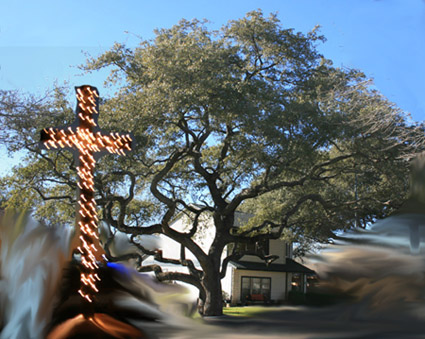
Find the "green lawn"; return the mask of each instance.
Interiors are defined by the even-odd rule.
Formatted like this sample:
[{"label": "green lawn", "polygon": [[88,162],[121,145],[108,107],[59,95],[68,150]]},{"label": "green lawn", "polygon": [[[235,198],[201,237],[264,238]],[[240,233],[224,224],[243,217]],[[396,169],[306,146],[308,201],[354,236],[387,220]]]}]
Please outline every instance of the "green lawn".
[{"label": "green lawn", "polygon": [[223,308],[223,313],[224,315],[235,316],[247,317],[254,316],[260,313],[266,312],[271,310],[271,308],[270,307],[258,306],[247,306],[243,307],[227,307]]}]

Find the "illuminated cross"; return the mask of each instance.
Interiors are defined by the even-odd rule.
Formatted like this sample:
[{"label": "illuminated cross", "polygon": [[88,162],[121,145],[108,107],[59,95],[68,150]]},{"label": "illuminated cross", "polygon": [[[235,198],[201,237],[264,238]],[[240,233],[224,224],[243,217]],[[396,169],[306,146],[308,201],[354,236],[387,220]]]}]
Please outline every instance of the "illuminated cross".
[{"label": "illuminated cross", "polygon": [[79,292],[84,299],[91,303],[94,299],[94,295],[99,291],[96,284],[100,279],[96,271],[98,267],[95,254],[98,236],[97,224],[98,220],[94,196],[94,179],[93,172],[96,162],[93,154],[105,149],[111,153],[123,154],[131,149],[131,139],[129,135],[121,135],[114,133],[107,135],[102,134],[97,126],[99,94],[95,87],[85,85],[80,87],[76,87],[77,105],[76,111],[77,119],[73,126],[65,129],[52,128],[41,130],[41,141],[46,148],[72,148],[78,150],[78,165],[77,169],[79,178],[78,186],[79,192],[77,222],[80,230],[80,239],[81,243],[78,249],[81,254],[81,269],[80,276],[81,284]]}]

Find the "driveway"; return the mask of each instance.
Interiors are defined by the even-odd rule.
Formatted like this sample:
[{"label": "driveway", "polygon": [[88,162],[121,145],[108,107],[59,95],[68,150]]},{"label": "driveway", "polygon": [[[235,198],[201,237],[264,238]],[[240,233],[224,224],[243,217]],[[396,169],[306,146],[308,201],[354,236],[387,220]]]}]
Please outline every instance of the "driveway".
[{"label": "driveway", "polygon": [[339,338],[418,338],[425,338],[425,321],[419,318],[403,316],[403,314],[369,314],[369,310],[363,309],[360,304],[352,305],[337,306],[322,308],[300,307],[293,307],[283,306],[252,317],[233,317],[229,316],[213,317],[204,317],[203,325],[195,326],[190,330],[177,334],[176,338],[220,338],[224,339],[231,338]]}]

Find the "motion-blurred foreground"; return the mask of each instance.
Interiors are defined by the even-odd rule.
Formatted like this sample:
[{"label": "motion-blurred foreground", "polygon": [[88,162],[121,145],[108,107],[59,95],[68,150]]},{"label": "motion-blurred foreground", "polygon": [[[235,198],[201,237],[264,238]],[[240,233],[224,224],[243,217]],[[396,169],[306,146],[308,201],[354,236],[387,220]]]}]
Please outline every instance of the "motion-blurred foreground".
[{"label": "motion-blurred foreground", "polygon": [[36,222],[26,213],[8,212],[2,213],[0,227],[0,339],[49,338],[83,338],[87,336],[94,338],[145,338],[170,337],[185,328],[190,327],[191,321],[185,316],[193,310],[185,289],[175,285],[160,284],[147,275],[141,274],[120,264],[109,263],[101,267],[99,273],[101,277],[100,290],[94,309],[94,315],[86,320],[82,315],[86,310],[81,308],[81,298],[78,292],[80,281],[79,262],[72,258],[71,247],[72,233],[70,229],[57,229],[49,228]]},{"label": "motion-blurred foreground", "polygon": [[415,161],[411,176],[411,187],[409,197],[399,210],[389,217],[373,224],[370,230],[355,230],[350,232],[316,258],[315,267],[324,281],[323,285],[335,292],[351,296],[355,300],[359,300],[367,307],[361,314],[384,316],[396,315],[398,317],[424,317],[423,308],[425,304],[425,246],[423,242],[425,238],[425,157],[420,157]]},{"label": "motion-blurred foreground", "polygon": [[412,213],[393,216],[375,224],[370,231],[357,231],[346,235],[345,239],[325,250],[319,257],[309,259],[322,279],[319,291],[341,296],[342,302],[332,306],[316,307],[290,307],[270,308],[271,311],[250,319],[225,317],[204,319],[210,326],[201,324],[185,317],[191,306],[182,289],[173,286],[156,283],[148,277],[118,264],[109,264],[101,269],[102,281],[96,315],[89,324],[82,318],[78,293],[79,281],[78,263],[67,260],[70,256],[68,245],[72,234],[65,229],[51,229],[36,223],[26,214],[10,214],[3,217],[1,225],[1,273],[0,290],[2,338],[83,338],[89,335],[93,338],[209,338],[361,338],[399,338],[422,337],[425,332],[425,247],[421,241],[425,236],[425,214]]}]

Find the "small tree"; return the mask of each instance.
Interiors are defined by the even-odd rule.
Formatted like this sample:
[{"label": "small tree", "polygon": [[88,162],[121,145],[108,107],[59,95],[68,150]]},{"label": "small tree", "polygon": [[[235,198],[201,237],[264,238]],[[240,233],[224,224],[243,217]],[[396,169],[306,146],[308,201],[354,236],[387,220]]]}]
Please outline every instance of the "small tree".
[{"label": "small tree", "polygon": [[[179,280],[199,288],[203,315],[218,315],[222,313],[221,281],[230,260],[237,260],[247,253],[242,246],[232,246],[233,251],[221,262],[222,251],[230,244],[257,242],[281,237],[284,231],[310,229],[310,236],[322,240],[334,230],[349,227],[355,210],[365,220],[385,214],[404,191],[403,182],[408,158],[423,148],[423,126],[407,125],[404,114],[370,88],[367,80],[361,72],[335,68],[315,50],[316,44],[324,40],[315,30],[306,35],[282,28],[276,16],[264,17],[260,11],[254,11],[241,20],[232,21],[219,31],[208,31],[204,22],[184,20],[172,28],[157,30],[154,41],[141,41],[140,46],[131,50],[118,43],[109,51],[89,61],[84,68],[89,71],[112,66],[110,82],[121,87],[115,96],[103,102],[99,125],[105,129],[132,130],[137,145],[130,155],[121,159],[106,156],[99,161],[95,175],[96,199],[104,221],[114,228],[131,235],[136,245],[160,262],[187,266],[187,272],[163,272],[160,265],[138,267],[140,271],[153,270],[160,281]],[[59,126],[74,120],[62,90],[56,90],[53,100],[36,101],[32,98],[22,98],[11,92],[1,92],[2,138],[11,151],[22,149],[29,151],[26,160],[10,177],[3,179],[3,195],[8,198],[7,204],[33,204],[37,215],[58,222],[69,221],[73,215],[76,170],[71,155],[66,151],[43,153],[37,147],[37,131],[44,126]],[[200,265],[184,258],[171,259],[145,249],[137,243],[137,236],[161,234],[174,240],[194,254]],[[248,228],[236,234],[232,231],[236,211],[246,202],[259,197],[272,201]],[[215,235],[209,250],[204,250],[196,241],[201,219],[207,213],[213,217]],[[171,228],[172,220],[181,212],[192,215],[190,227],[183,232]],[[351,181],[357,172],[361,181],[359,199],[353,198]],[[255,253],[267,261],[274,258]]]}]

